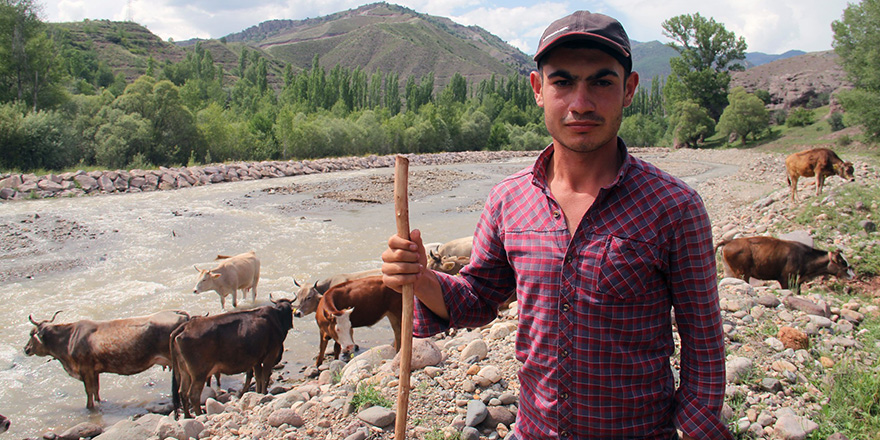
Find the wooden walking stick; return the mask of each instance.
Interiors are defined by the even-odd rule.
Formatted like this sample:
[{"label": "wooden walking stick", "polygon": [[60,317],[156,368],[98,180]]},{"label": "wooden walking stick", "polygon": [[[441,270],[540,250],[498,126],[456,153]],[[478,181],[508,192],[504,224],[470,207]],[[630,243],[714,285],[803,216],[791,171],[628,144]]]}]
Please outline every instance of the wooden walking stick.
[{"label": "wooden walking stick", "polygon": [[[399,385],[395,430],[395,440],[404,440],[406,436],[406,426],[410,388],[411,365],[412,353],[414,292],[412,284],[403,285],[402,298],[402,310]],[[397,231],[397,235],[408,240],[410,239],[408,196],[408,159],[397,154],[395,164],[394,197]]]}]

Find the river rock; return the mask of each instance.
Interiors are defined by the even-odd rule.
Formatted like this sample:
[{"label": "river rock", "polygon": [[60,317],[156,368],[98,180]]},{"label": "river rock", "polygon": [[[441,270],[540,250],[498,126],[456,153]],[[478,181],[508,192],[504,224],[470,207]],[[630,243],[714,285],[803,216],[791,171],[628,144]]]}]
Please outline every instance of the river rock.
[{"label": "river rock", "polygon": [[387,408],[379,406],[373,406],[359,412],[357,416],[359,419],[371,425],[378,427],[383,428],[393,423],[396,417],[395,412]]},{"label": "river rock", "polygon": [[480,400],[473,399],[468,401],[467,406],[467,410],[465,422],[466,426],[476,426],[483,422],[488,416],[489,412],[487,406]]},{"label": "river rock", "polygon": [[103,426],[89,422],[85,422],[77,424],[73,427],[66,430],[56,437],[60,440],[78,440],[81,438],[91,438],[100,435],[103,431]]},{"label": "river rock", "polygon": [[792,295],[785,298],[783,302],[786,306],[792,309],[801,311],[808,314],[826,317],[830,317],[830,307],[827,306],[823,307],[816,303],[804,298]]},{"label": "river rock", "polygon": [[165,416],[160,419],[156,426],[154,432],[161,439],[173,438],[180,440],[187,440],[187,434],[181,425],[171,417]]},{"label": "river rock", "polygon": [[484,360],[488,355],[488,346],[484,340],[480,339],[475,339],[467,345],[461,353],[460,358],[463,362],[467,362],[469,358],[476,356],[478,360]]},{"label": "river rock", "polygon": [[783,347],[796,350],[809,348],[809,337],[804,332],[788,326],[781,326],[776,337],[782,342]]},{"label": "river rock", "polygon": [[144,439],[150,438],[153,434],[153,433],[143,426],[129,420],[122,420],[112,426],[103,433],[92,439],[95,440],[121,440]]},{"label": "river rock", "polygon": [[[429,338],[414,338],[412,344],[411,370],[415,371],[430,366],[434,366],[439,364],[443,360],[443,356],[440,350],[434,341]],[[397,352],[391,363],[391,369],[395,371],[399,371],[400,358],[401,354]]]},{"label": "river rock", "polygon": [[742,383],[743,379],[749,375],[754,365],[753,361],[751,359],[743,357],[735,357],[726,363],[726,381],[729,383],[733,383],[737,384]]},{"label": "river rock", "polygon": [[304,423],[302,417],[294,410],[289,408],[277,409],[269,415],[267,421],[270,426],[277,427],[285,424],[296,427],[301,427]]}]

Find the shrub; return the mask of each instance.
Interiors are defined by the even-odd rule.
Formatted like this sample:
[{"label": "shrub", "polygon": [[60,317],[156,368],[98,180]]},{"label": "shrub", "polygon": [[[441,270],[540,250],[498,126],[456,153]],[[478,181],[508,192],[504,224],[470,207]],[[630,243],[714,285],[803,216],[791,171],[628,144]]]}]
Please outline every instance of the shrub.
[{"label": "shrub", "polygon": [[838,138],[837,137],[836,144],[839,146],[844,147],[849,145],[853,142],[852,141],[851,137],[848,135],[843,135]]},{"label": "shrub", "polygon": [[832,132],[841,130],[845,128],[843,113],[835,112],[828,117],[828,122],[831,127]]},{"label": "shrub", "polygon": [[789,127],[804,127],[812,124],[816,121],[813,112],[809,109],[797,107],[791,110],[789,113],[785,123]]}]

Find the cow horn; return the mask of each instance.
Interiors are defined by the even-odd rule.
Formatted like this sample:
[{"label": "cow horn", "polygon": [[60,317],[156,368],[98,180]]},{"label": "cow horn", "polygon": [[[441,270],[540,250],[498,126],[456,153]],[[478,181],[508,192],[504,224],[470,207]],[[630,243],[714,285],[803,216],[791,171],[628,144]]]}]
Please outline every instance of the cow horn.
[{"label": "cow horn", "polygon": [[301,287],[300,285],[294,277],[293,282],[296,285],[294,286]]},{"label": "cow horn", "polygon": [[36,326],[40,325],[39,324],[33,320],[32,315],[29,315],[28,318],[31,323]]},{"label": "cow horn", "polygon": [[53,316],[48,322],[54,322],[54,320],[57,316],[58,314],[62,312],[62,310],[59,310],[55,312]]},{"label": "cow horn", "polygon": [[201,271],[197,266],[193,265],[194,269],[198,272],[202,272]]}]

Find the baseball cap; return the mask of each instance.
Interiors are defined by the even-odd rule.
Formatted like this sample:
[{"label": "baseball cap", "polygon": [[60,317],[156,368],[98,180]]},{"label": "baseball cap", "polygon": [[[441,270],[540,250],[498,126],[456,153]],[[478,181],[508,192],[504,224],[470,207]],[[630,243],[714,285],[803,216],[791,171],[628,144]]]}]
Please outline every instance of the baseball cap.
[{"label": "baseball cap", "polygon": [[627,70],[631,70],[632,64],[630,41],[622,25],[615,19],[606,15],[582,10],[557,20],[550,24],[543,33],[534,60],[537,62],[552,49],[563,43],[579,40],[585,40],[596,44],[601,49],[618,59]]}]

